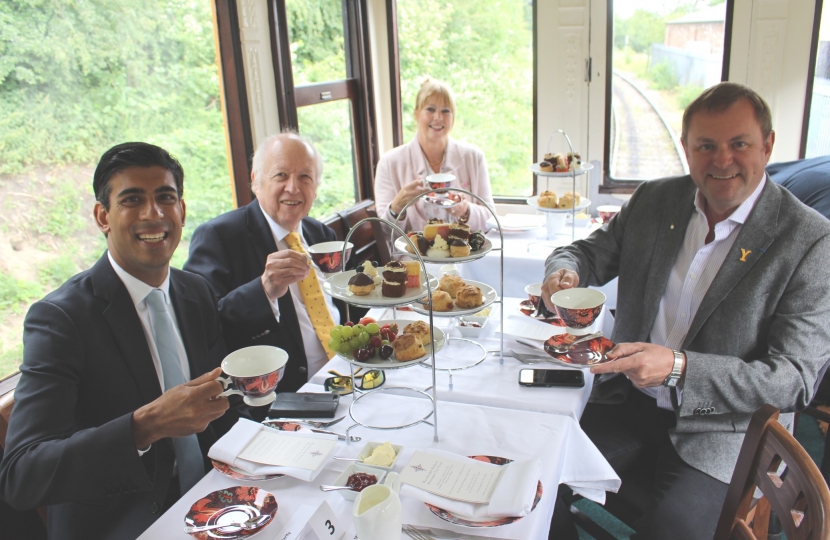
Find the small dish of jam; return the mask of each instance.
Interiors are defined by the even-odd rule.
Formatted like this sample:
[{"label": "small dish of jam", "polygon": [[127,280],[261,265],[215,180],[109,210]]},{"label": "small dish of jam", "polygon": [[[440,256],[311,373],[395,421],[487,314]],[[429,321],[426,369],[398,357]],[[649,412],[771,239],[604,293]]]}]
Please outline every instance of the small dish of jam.
[{"label": "small dish of jam", "polygon": [[356,492],[360,492],[367,487],[377,484],[377,479],[376,475],[362,472],[358,472],[349,476],[346,485]]},{"label": "small dish of jam", "polygon": [[333,485],[338,486],[348,486],[352,490],[339,490],[337,491],[345,500],[354,501],[360,491],[372,485],[378,484],[382,484],[387,475],[387,471],[369,466],[356,462],[349,465],[339,476],[335,481]]}]

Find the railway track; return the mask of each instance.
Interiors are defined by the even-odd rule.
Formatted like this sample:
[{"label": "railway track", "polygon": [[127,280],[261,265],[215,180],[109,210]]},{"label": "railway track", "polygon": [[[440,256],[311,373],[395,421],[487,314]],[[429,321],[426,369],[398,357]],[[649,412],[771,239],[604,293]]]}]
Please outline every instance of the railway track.
[{"label": "railway track", "polygon": [[616,179],[629,179],[646,180],[686,174],[687,170],[680,143],[654,105],[640,89],[623,76],[614,71],[613,85],[612,120],[611,176]]}]

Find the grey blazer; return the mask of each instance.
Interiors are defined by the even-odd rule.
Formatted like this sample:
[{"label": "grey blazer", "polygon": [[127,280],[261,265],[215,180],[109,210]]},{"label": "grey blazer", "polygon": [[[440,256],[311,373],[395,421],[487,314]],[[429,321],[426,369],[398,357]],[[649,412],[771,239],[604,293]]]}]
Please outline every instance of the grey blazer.
[{"label": "grey blazer", "polygon": [[[680,406],[676,405],[677,427],[669,434],[679,455],[690,465],[728,484],[751,414],[765,402],[787,412],[802,408],[811,401],[818,371],[830,357],[830,222],[774,183],[768,180],[752,212],[742,227],[731,250],[702,301],[683,344],[688,361]],[[588,238],[554,251],[546,262],[546,275],[564,267],[578,272],[581,286],[602,285],[619,275],[616,321],[612,338],[616,343],[647,341],[694,208],[695,186],[689,176],[644,182],[611,222]],[[781,414],[780,421],[789,428],[793,414]],[[615,384],[613,379],[598,385],[594,393],[601,393],[605,384]],[[751,251],[742,262],[741,248]]]}]

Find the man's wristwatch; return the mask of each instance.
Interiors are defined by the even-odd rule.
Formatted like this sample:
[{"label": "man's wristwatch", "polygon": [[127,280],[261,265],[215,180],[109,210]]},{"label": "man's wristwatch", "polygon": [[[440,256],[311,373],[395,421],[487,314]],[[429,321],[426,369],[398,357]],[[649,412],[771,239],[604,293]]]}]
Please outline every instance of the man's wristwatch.
[{"label": "man's wristwatch", "polygon": [[684,357],[683,353],[673,349],[674,359],[674,363],[670,373],[663,382],[663,386],[674,388],[676,386],[682,374],[682,370]]}]

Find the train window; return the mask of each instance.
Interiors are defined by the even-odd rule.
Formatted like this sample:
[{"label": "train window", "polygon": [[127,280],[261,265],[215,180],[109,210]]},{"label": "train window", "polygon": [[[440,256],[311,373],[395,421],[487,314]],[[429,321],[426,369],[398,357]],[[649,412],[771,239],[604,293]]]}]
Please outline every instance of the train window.
[{"label": "train window", "polygon": [[639,182],[688,173],[688,167],[680,141],[682,115],[685,108],[704,89],[721,81],[724,46],[726,2],[722,0],[707,2],[690,2],[676,0],[667,2],[613,2],[613,38],[608,47],[611,73],[610,113],[607,117],[605,160],[607,164],[605,190],[631,191]]},{"label": "train window", "polygon": [[830,155],[830,6],[825,3],[825,9],[822,10],[816,54],[815,73],[813,82],[805,152],[805,158],[809,158]]},{"label": "train window", "polygon": [[99,258],[107,244],[93,222],[92,173],[101,154],[115,144],[132,140],[152,142],[168,150],[183,163],[188,217],[184,238],[174,257],[173,266],[181,266],[187,255],[188,238],[197,225],[233,207],[218,80],[213,24],[209,1],[187,2],[112,0],[105,2],[59,2],[0,2],[0,142],[0,284],[0,379],[17,370],[22,358],[22,322],[29,305]]},{"label": "train window", "polygon": [[414,107],[417,92],[425,76],[437,78],[447,83],[456,96],[456,113],[452,137],[478,145],[485,154],[494,196],[529,196],[533,189],[533,177],[528,172],[528,163],[533,162],[533,2],[526,0],[509,0],[501,2],[482,2],[478,0],[455,0],[450,3],[436,3],[431,0],[396,0],[397,26],[403,131],[403,143],[415,137]]},{"label": "train window", "polygon": [[324,158],[324,180],[318,192],[318,198],[311,212],[312,217],[323,219],[351,206],[357,201],[370,196],[372,180],[372,163],[370,134],[375,131],[369,127],[373,122],[367,110],[364,89],[372,86],[367,82],[363,3],[338,0],[279,0],[274,3],[276,14],[276,51],[282,71],[278,75],[278,105],[281,125],[296,129],[315,143]]}]

